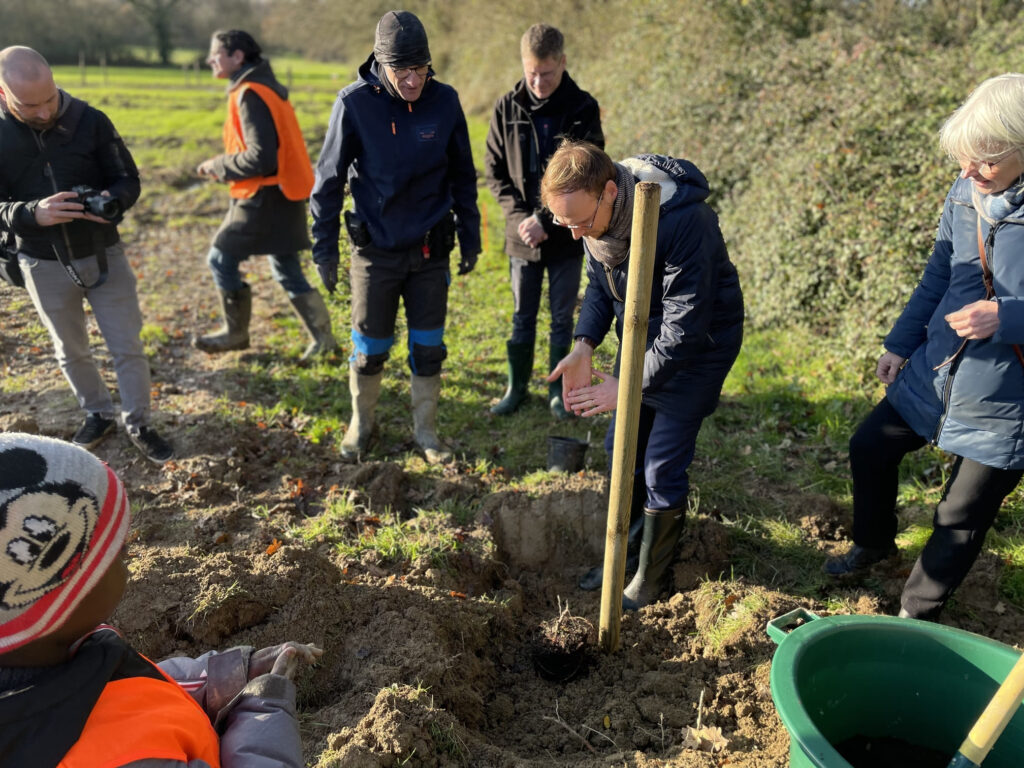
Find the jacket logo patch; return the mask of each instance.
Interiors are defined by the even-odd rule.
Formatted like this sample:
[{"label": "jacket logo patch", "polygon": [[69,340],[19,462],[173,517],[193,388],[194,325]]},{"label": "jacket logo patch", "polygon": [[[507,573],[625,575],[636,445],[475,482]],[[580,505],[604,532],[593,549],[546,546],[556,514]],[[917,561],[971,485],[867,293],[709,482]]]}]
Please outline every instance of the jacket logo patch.
[{"label": "jacket logo patch", "polygon": [[432,125],[419,126],[417,129],[417,137],[420,142],[431,142],[436,140],[438,135],[438,128],[436,124],[430,124]]}]

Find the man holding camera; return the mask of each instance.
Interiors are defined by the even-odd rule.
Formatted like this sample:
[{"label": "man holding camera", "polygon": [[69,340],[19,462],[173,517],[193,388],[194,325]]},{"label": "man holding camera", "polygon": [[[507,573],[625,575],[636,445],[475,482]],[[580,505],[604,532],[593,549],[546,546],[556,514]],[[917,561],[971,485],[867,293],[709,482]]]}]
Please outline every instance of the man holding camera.
[{"label": "man holding camera", "polygon": [[353,210],[345,213],[345,225],[353,246],[350,269],[353,350],[349,379],[353,416],[340,448],[342,459],[355,460],[369,448],[384,367],[393,343],[399,299],[405,304],[415,442],[430,464],[445,462],[452,457],[437,438],[435,422],[441,383],[440,371],[447,354],[444,340],[451,253],[457,232],[461,254],[458,275],[470,273],[481,249],[475,173],[466,122],[456,90],[434,79],[426,32],[418,17],[407,11],[388,11],[377,24],[373,53],[359,69],[357,81],[341,91],[334,105],[311,196],[315,261],[327,291],[333,292],[338,279],[340,219],[346,183],[353,198]]},{"label": "man holding camera", "polygon": [[173,447],[150,426],[150,371],[140,338],[142,319],[136,291],[136,280],[121,245],[116,225],[139,196],[140,180],[133,159],[107,116],[57,88],[48,64],[40,54],[28,47],[14,46],[0,50],[0,229],[15,234],[19,266],[34,306],[53,340],[57,361],[87,417],[72,439],[74,443],[91,449],[116,429],[114,402],[92,357],[82,300],[87,299],[112,357],[118,382],[122,417],[129,438],[149,460],[161,464],[174,457]]}]

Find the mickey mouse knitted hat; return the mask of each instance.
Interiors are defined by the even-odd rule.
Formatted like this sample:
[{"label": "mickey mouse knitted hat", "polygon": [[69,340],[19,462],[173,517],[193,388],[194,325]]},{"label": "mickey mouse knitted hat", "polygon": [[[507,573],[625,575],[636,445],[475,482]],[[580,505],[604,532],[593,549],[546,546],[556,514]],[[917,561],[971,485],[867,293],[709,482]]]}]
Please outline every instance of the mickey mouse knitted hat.
[{"label": "mickey mouse knitted hat", "polygon": [[412,67],[426,65],[431,59],[426,32],[418,17],[409,11],[399,10],[387,12],[379,21],[375,33],[374,56],[379,63],[395,68]]},{"label": "mickey mouse knitted hat", "polygon": [[129,521],[129,505],[122,483],[112,470],[86,450],[63,441],[21,433],[0,433],[0,655],[57,630],[108,570],[126,540]]}]

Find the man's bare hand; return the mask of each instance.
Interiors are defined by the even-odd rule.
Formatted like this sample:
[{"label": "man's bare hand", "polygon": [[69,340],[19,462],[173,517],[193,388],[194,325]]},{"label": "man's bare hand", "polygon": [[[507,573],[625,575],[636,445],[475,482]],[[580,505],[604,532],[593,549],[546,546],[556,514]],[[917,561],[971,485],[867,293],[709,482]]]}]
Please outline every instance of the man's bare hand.
[{"label": "man's bare hand", "polygon": [[592,383],[592,349],[585,343],[577,342],[570,353],[558,363],[546,379],[550,384],[562,376],[563,401],[570,391],[588,386]]},{"label": "man's bare hand", "polygon": [[528,246],[532,248],[537,247],[548,238],[544,230],[543,226],[534,214],[520,222],[517,229],[519,235],[522,241]]},{"label": "man's bare hand", "polygon": [[615,410],[617,406],[618,379],[610,374],[604,373],[598,370],[593,370],[593,376],[599,379],[600,383],[570,390],[564,400],[567,406],[578,416],[587,417]]},{"label": "man's bare hand", "polygon": [[215,158],[211,158],[204,161],[197,166],[196,172],[200,177],[209,178],[216,181],[221,181],[220,177],[215,172]]}]

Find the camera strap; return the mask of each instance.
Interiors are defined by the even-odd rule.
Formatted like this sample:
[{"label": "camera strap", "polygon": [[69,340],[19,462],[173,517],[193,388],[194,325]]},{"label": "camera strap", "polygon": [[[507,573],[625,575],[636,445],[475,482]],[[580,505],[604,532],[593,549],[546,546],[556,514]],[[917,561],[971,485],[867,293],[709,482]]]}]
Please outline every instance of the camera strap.
[{"label": "camera strap", "polygon": [[[105,283],[108,277],[108,267],[105,248],[103,241],[102,232],[95,228],[92,234],[93,250],[96,256],[99,274],[96,280],[91,284],[86,284],[74,266],[69,253],[64,253],[57,243],[53,243],[53,249],[58,260],[74,283],[85,290],[98,288]],[[67,242],[63,223],[61,228]]]}]

